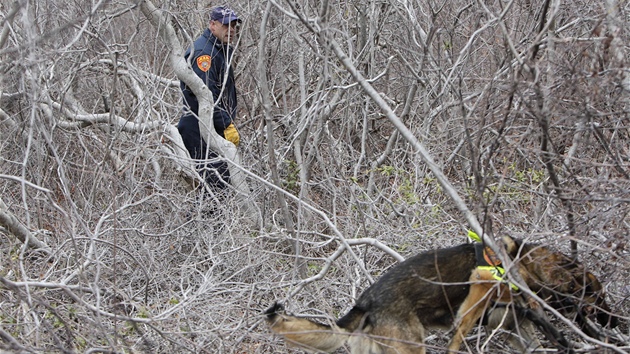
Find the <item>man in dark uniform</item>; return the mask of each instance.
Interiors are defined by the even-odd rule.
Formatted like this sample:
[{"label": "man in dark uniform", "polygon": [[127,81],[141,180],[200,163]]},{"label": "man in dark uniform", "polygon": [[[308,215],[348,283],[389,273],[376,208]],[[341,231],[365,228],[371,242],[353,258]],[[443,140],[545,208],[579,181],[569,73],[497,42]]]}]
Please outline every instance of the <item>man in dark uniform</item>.
[{"label": "man in dark uniform", "polygon": [[[236,115],[237,97],[233,70],[231,66],[232,56],[234,50],[231,44],[236,41],[238,26],[242,21],[233,10],[223,6],[211,9],[209,26],[199,38],[195,40],[193,47],[188,49],[185,54],[185,58],[191,65],[194,71],[204,82],[213,94],[214,104],[213,121],[216,132],[222,137],[238,146],[240,137],[233,121]],[[184,98],[184,105],[183,114],[179,121],[178,128],[186,148],[194,160],[210,160],[209,162],[199,161],[196,168],[214,193],[220,193],[230,184],[230,177],[227,162],[220,160],[218,154],[209,149],[200,132],[198,118],[198,101],[194,94],[182,81],[180,85]]]}]

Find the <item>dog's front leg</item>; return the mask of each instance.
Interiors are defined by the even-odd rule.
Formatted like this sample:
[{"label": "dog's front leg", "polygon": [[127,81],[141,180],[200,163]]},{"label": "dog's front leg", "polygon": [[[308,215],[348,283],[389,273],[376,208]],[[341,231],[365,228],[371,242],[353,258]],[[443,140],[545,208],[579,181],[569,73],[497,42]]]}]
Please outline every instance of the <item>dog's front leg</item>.
[{"label": "dog's front leg", "polygon": [[[471,283],[469,293],[459,308],[455,322],[455,333],[448,346],[448,351],[453,352],[458,351],[465,337],[481,317],[485,310],[489,302],[498,299],[509,300],[509,290],[504,286],[499,285],[491,273],[487,270],[483,270],[476,268],[472,273],[469,279]],[[507,299],[501,299],[507,296]],[[494,287],[499,286],[499,288]]]}]

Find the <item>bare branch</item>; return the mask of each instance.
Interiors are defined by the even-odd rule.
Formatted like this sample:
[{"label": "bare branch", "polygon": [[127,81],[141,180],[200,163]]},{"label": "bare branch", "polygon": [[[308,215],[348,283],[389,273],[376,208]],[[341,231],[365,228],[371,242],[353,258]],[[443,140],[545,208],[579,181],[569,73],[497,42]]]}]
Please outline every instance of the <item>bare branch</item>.
[{"label": "bare branch", "polygon": [[10,211],[8,207],[0,197],[0,225],[6,229],[25,245],[28,248],[33,248],[42,250],[47,254],[51,254],[52,252],[49,246],[37,239]]}]

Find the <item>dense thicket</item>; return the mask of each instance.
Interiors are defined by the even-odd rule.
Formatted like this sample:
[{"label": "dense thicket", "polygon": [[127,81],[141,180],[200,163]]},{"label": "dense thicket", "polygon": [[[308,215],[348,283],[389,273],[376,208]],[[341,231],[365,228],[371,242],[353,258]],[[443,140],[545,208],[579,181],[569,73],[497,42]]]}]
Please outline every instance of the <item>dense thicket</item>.
[{"label": "dense thicket", "polygon": [[[395,121],[401,122],[424,147],[486,230],[544,243],[582,260],[605,283],[611,308],[628,320],[630,288],[629,225],[630,199],[630,77],[628,63],[627,1],[406,1],[385,0],[311,1],[232,1],[231,6],[244,18],[235,65],[239,92],[240,166],[248,182],[212,214],[213,204],[198,197],[190,162],[178,144],[175,127],[181,107],[179,81],[169,56],[178,54],[144,10],[144,1],[47,1],[19,0],[0,3],[0,349],[22,352],[155,352],[260,353],[292,351],[268,334],[260,314],[273,300],[288,300],[288,309],[331,318],[349,309],[358,293],[402,256],[466,241],[467,220]],[[153,2],[184,48],[207,26],[208,10],[216,1]],[[628,327],[622,324],[616,346],[628,351]],[[506,350],[499,341],[481,342],[484,351]],[[584,349],[597,345],[574,335]],[[365,87],[372,87],[382,100],[376,101]],[[429,344],[442,345],[444,340],[435,336]]]}]

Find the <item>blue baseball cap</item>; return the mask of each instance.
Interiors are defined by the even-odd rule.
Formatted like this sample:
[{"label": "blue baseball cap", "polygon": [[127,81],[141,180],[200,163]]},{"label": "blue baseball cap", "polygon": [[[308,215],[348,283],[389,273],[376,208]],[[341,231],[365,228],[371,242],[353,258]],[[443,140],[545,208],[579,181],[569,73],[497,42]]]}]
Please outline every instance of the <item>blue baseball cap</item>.
[{"label": "blue baseball cap", "polygon": [[226,25],[234,21],[243,22],[232,9],[223,6],[219,6],[212,9],[211,14],[211,20],[218,21],[225,25]]}]

